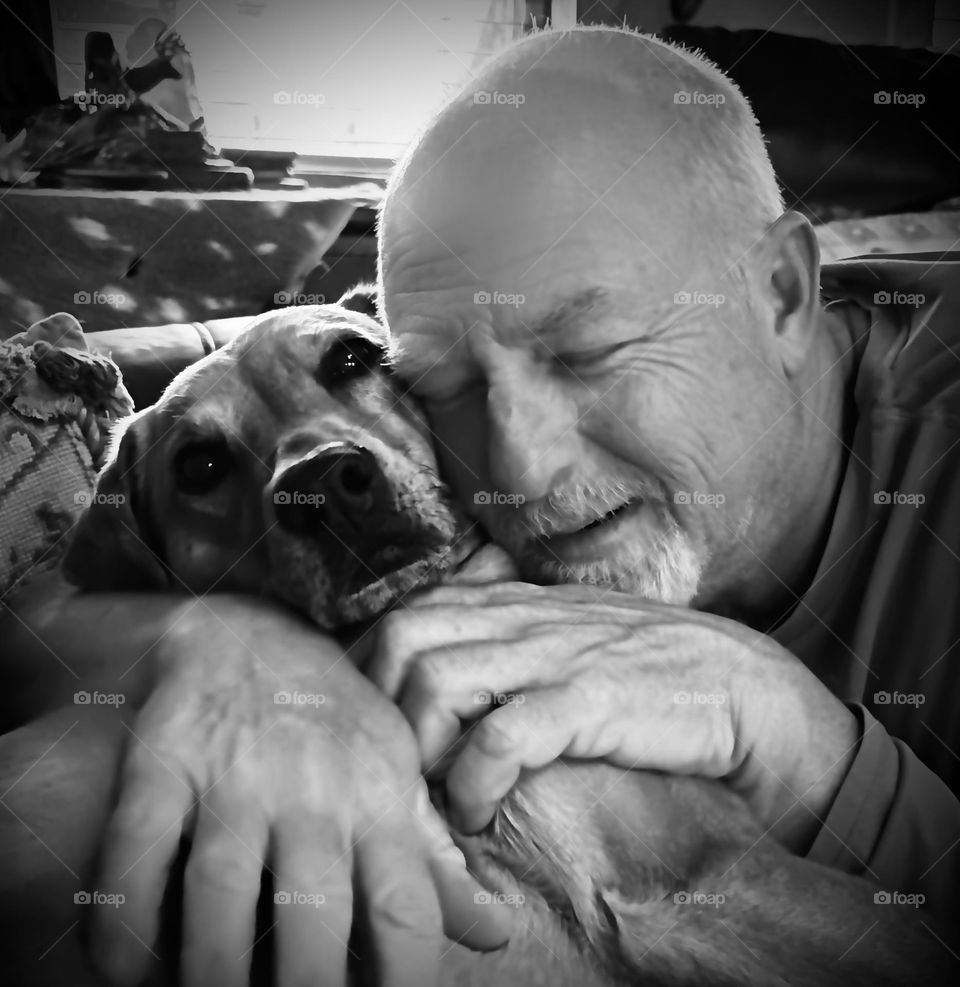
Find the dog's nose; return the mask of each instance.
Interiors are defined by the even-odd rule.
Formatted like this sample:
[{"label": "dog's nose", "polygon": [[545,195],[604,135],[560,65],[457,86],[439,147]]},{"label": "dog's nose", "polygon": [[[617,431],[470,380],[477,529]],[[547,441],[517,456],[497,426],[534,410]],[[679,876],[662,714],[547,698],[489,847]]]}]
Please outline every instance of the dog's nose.
[{"label": "dog's nose", "polygon": [[292,533],[316,533],[325,526],[335,532],[361,529],[382,494],[385,482],[376,459],[370,451],[356,444],[337,442],[289,466],[274,483],[273,496],[275,517],[281,526]]}]

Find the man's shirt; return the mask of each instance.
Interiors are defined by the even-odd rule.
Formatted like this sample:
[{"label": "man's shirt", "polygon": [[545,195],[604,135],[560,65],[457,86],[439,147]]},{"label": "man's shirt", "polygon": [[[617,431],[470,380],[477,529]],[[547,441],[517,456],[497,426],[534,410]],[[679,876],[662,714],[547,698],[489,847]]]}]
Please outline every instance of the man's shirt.
[{"label": "man's shirt", "polygon": [[822,293],[827,304],[847,307],[847,322],[859,327],[854,344],[858,367],[851,390],[852,422],[844,439],[849,455],[826,548],[811,587],[773,636],[801,659],[860,716],[861,739],[853,765],[808,856],[850,872],[866,874],[891,892],[924,893],[928,904],[945,917],[956,917],[960,892],[960,588],[960,253],[944,255],[903,255],[845,260],[822,268]]}]

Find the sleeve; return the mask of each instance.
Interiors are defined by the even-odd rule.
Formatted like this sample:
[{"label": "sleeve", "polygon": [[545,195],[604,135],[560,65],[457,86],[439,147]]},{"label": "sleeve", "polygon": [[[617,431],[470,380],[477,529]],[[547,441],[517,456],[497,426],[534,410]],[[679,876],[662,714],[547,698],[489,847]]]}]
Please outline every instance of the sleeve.
[{"label": "sleeve", "polygon": [[901,741],[892,737],[862,705],[849,704],[861,723],[861,738],[856,756],[809,852],[807,858],[847,872],[862,875],[890,893],[923,894],[923,905],[940,919],[946,928],[957,928],[960,923],[960,802],[943,782]]}]

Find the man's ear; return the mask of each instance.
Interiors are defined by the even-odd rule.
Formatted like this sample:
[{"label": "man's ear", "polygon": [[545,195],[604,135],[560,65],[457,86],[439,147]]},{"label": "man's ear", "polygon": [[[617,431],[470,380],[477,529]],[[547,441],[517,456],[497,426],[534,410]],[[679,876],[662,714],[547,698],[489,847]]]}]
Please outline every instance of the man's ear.
[{"label": "man's ear", "polygon": [[761,288],[773,313],[775,341],[787,377],[795,377],[804,365],[813,335],[818,327],[820,259],[819,245],[815,232],[806,217],[796,211],[788,211],[770,227],[763,239],[764,268],[759,272],[762,279]]},{"label": "man's ear", "polygon": [[337,304],[346,309],[364,314],[377,321],[381,321],[378,311],[377,302],[377,289],[375,285],[370,283],[360,283],[347,291],[340,299]]},{"label": "man's ear", "polygon": [[170,589],[169,575],[161,560],[151,548],[150,524],[140,522],[146,513],[146,505],[141,502],[137,480],[138,471],[145,468],[146,460],[139,457],[137,432],[143,421],[136,415],[121,422],[111,442],[111,453],[98,478],[95,490],[85,511],[76,523],[61,568],[66,579],[83,590],[102,591],[132,590],[138,591]]}]

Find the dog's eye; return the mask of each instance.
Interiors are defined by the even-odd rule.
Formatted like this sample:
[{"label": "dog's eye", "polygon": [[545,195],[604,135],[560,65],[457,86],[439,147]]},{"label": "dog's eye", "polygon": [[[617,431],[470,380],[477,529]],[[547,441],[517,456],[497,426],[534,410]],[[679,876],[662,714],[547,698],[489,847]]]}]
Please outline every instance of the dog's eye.
[{"label": "dog's eye", "polygon": [[193,496],[198,496],[211,492],[220,484],[231,469],[232,459],[229,449],[224,441],[203,441],[189,444],[180,449],[174,458],[173,469],[176,488],[182,493]]},{"label": "dog's eye", "polygon": [[349,338],[341,338],[332,344],[321,360],[317,375],[318,380],[321,385],[328,388],[344,384],[373,372],[378,369],[388,369],[385,349],[378,344],[362,337],[357,336]]}]

